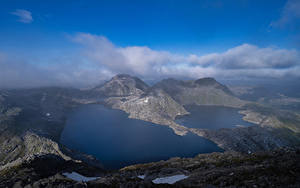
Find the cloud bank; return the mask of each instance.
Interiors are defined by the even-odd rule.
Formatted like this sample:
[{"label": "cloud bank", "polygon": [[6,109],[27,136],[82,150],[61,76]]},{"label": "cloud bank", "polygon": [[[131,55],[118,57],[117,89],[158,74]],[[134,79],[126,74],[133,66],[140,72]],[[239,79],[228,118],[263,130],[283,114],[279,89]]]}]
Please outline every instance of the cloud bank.
[{"label": "cloud bank", "polygon": [[16,9],[15,11],[11,13],[11,14],[19,17],[18,21],[24,23],[29,23],[33,22],[32,13],[30,11],[22,9]]},{"label": "cloud bank", "polygon": [[105,37],[86,33],[79,33],[70,37],[72,41],[81,47],[80,53],[75,52],[68,54],[68,61],[57,56],[58,62],[48,65],[30,63],[27,59],[22,58],[16,59],[0,52],[0,87],[24,87],[50,85],[92,86],[119,73],[124,73],[131,74],[146,79],[160,79],[169,77],[195,79],[203,77],[214,77],[218,79],[251,79],[256,78],[260,79],[269,78],[300,78],[300,56],[297,50],[280,49],[272,47],[261,48],[257,46],[249,44],[243,44],[227,50],[221,53],[213,53],[199,56],[195,54],[186,55],[176,54],[166,51],[158,51],[145,46],[131,46],[121,47],[114,44]]},{"label": "cloud bank", "polygon": [[[67,58],[57,57],[55,62],[46,66],[39,62],[32,62],[28,59],[23,57],[16,58],[15,56],[5,54],[0,52],[0,88],[18,88],[39,87],[48,86],[87,87],[95,85],[100,83],[104,80],[112,76],[109,72],[98,67],[92,67],[89,65],[84,63],[80,60],[75,62],[74,58],[80,58],[78,57],[69,57]],[[69,60],[72,60],[72,63],[68,63]]]},{"label": "cloud bank", "polygon": [[295,50],[278,49],[273,47],[264,48],[260,48],[254,45],[249,44],[245,44],[229,49],[222,53],[213,53],[201,56],[193,54],[185,56],[164,51],[159,51],[153,50],[147,47],[139,46],[120,47],[116,46],[105,37],[83,33],[75,35],[72,39],[73,41],[80,44],[84,47],[82,55],[96,65],[113,73],[128,73],[143,77],[181,77],[196,78],[208,76],[224,78],[236,77],[241,78],[265,77],[278,78],[289,76],[299,77],[300,59],[299,52]]}]

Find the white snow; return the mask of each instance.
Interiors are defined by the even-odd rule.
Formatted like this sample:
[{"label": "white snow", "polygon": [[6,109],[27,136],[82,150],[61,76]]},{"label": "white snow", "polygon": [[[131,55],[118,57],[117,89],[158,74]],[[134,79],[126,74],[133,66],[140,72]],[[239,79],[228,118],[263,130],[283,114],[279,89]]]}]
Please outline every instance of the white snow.
[{"label": "white snow", "polygon": [[146,103],[148,103],[149,98],[145,98],[144,101]]},{"label": "white snow", "polygon": [[99,177],[89,177],[83,176],[80,174],[79,174],[76,172],[68,173],[66,172],[61,175],[67,176],[66,177],[76,181],[82,182],[86,182],[94,180],[98,178],[101,178]]},{"label": "white snow", "polygon": [[141,175],[137,176],[138,178],[143,179],[145,178],[145,175]]},{"label": "white snow", "polygon": [[48,116],[52,115],[50,113],[46,113],[46,116],[50,117]]},{"label": "white snow", "polygon": [[169,184],[173,184],[177,182],[178,181],[188,178],[188,176],[186,176],[182,174],[183,175],[177,175],[165,177],[159,178],[157,178],[151,181],[155,184],[165,184],[163,183]]}]

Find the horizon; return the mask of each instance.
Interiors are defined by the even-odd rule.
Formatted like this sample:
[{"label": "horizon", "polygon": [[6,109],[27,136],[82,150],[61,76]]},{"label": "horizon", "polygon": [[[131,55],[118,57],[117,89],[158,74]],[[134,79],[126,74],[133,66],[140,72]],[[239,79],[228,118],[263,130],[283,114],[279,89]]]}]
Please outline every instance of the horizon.
[{"label": "horizon", "polygon": [[268,80],[273,81],[296,80],[300,78],[300,13],[300,1],[296,0],[260,1],[223,1],[219,0],[207,1],[107,1],[78,1],[74,2],[42,1],[1,1],[0,26],[0,88],[20,88],[52,86],[89,87],[110,79],[114,75],[124,73],[138,77],[147,82],[156,82],[165,78],[186,79],[196,79],[206,77],[212,77],[223,82],[235,80],[259,83]]},{"label": "horizon", "polygon": [[118,73],[109,78],[101,80],[97,83],[90,85],[77,85],[79,84],[71,85],[65,85],[56,83],[47,85],[27,86],[23,86],[14,87],[16,86],[6,87],[0,87],[0,91],[3,90],[3,91],[8,90],[6,91],[13,90],[33,89],[48,88],[59,88],[63,89],[64,88],[84,90],[88,89],[92,89],[97,87],[102,86],[107,82],[111,81],[115,77],[121,75],[125,75],[130,77],[134,77],[139,79],[151,88],[162,81],[170,79],[184,81],[194,81],[202,79],[211,78],[220,84],[224,85],[227,87],[243,87],[260,88],[260,87],[272,89],[278,89],[289,88],[294,90],[292,91],[300,91],[300,87],[297,79],[288,79],[290,78],[284,79],[253,79],[249,80],[237,79],[217,79],[213,77],[202,77],[193,79],[191,78],[181,78],[169,77],[158,79],[150,79],[146,80],[134,75],[123,73]]}]

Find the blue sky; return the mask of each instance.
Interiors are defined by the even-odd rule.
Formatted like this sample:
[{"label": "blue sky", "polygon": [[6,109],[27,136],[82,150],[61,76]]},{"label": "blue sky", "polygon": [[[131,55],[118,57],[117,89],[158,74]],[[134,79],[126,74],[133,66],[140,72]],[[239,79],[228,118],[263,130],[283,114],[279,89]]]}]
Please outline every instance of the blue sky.
[{"label": "blue sky", "polygon": [[[50,45],[59,44],[64,38],[65,33],[71,34],[75,32],[83,32],[106,36],[108,38],[117,45],[126,46],[131,45],[148,46],[155,49],[174,50],[181,52],[183,49],[187,54],[191,51],[201,53],[209,51],[219,51],[245,43],[249,43],[262,46],[275,45],[280,47],[293,48],[297,47],[292,39],[294,35],[297,35],[296,30],[290,29],[271,28],[270,23],[280,18],[282,9],[287,1],[282,0],[258,1],[234,0],[220,1],[216,0],[196,1],[123,1],[50,1],[22,1],[8,0],[1,3],[1,26],[0,38],[6,45],[13,46],[17,46],[30,43],[32,47],[39,46],[46,42]],[[34,20],[30,25],[16,22],[17,18],[9,13],[17,9],[23,9],[31,12]],[[1,44],[1,48],[6,47]]]},{"label": "blue sky", "polygon": [[[55,78],[50,82],[47,78],[45,83],[59,82],[68,77],[71,81],[77,73],[83,70],[95,75],[88,83],[95,83],[100,80],[94,78],[100,72],[108,76],[122,72],[129,73],[148,78],[152,76],[157,77],[182,76],[188,74],[192,77],[215,76],[228,77],[231,73],[224,71],[238,67],[242,71],[257,72],[251,69],[264,69],[260,75],[249,74],[248,77],[258,76],[263,77],[273,75],[265,72],[272,68],[279,78],[291,73],[286,69],[291,69],[294,76],[299,64],[300,32],[300,5],[299,0],[195,0],[168,0],[136,1],[102,0],[95,1],[83,0],[74,1],[42,0],[2,0],[0,4],[0,58],[4,59],[0,64],[6,72],[15,70],[16,77],[21,75],[15,68],[11,68],[8,64],[18,64],[13,67],[27,65],[29,74],[32,69],[38,69],[33,74],[43,74],[58,69],[73,69],[73,72],[60,72],[61,78]],[[260,58],[252,58],[260,54],[267,54]],[[241,54],[241,63],[235,53]],[[6,77],[1,80],[16,80],[16,78],[10,79]],[[277,59],[288,62],[273,62]],[[229,58],[234,66],[228,64]],[[151,67],[151,71],[144,70]],[[284,69],[284,73],[277,72]],[[190,70],[194,67],[198,70]]]}]

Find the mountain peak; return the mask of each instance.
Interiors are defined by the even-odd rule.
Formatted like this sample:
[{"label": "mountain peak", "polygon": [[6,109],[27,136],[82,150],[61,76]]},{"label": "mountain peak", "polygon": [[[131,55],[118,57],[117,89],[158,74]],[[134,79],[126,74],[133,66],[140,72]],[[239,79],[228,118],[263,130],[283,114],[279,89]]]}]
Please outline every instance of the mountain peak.
[{"label": "mountain peak", "polygon": [[113,77],[111,78],[114,79],[122,79],[129,78],[127,79],[133,78],[137,78],[135,77],[134,77],[128,74],[118,74]]},{"label": "mountain peak", "polygon": [[217,82],[214,78],[210,77],[204,77],[206,78],[201,78],[197,80],[195,80],[195,82],[196,84],[206,86],[210,85],[221,84]]},{"label": "mountain peak", "polygon": [[224,91],[225,93],[229,95],[233,95],[233,94],[228,87],[220,83],[213,78],[211,77],[204,77],[206,78],[202,78],[194,81],[194,83],[195,83],[199,86],[212,86],[216,88],[216,89],[220,89]]},{"label": "mountain peak", "polygon": [[102,93],[107,96],[124,96],[135,95],[139,95],[145,92],[149,87],[149,86],[140,79],[127,74],[119,74],[113,77],[113,78],[102,85],[95,88],[93,89]]},{"label": "mountain peak", "polygon": [[200,105],[217,105],[234,107],[239,106],[243,103],[237,98],[236,98],[228,88],[215,80],[215,78],[207,77],[196,80],[183,81],[179,80],[171,79],[167,79],[163,80],[155,85],[154,87],[162,89],[168,94],[176,101],[180,104],[185,105],[195,104]]}]

